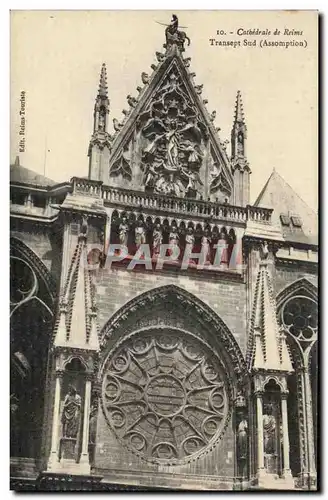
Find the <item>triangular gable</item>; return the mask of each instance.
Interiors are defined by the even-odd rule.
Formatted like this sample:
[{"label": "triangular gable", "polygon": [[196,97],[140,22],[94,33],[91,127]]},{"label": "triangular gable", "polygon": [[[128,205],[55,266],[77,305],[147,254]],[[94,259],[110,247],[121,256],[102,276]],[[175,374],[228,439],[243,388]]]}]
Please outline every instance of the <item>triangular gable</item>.
[{"label": "triangular gable", "polygon": [[[148,189],[178,196],[196,195],[201,196],[231,196],[233,182],[229,160],[208,112],[201,98],[202,85],[194,85],[191,74],[186,66],[188,60],[183,58],[177,47],[173,47],[166,55],[161,55],[162,59],[151,76],[143,74],[143,81],[146,82],[137,99],[129,97],[130,109],[121,125],[115,120],[116,133],[113,139],[109,170],[111,184],[117,185],[131,181],[131,187]],[[172,154],[169,159],[169,151],[171,147]],[[176,131],[177,140],[174,136]]]},{"label": "triangular gable", "polygon": [[54,331],[54,342],[55,346],[83,348],[97,350],[99,346],[98,339],[98,331],[95,302],[93,295],[91,277],[87,262],[87,246],[85,233],[80,233],[70,264],[61,299],[59,305],[59,313]]},{"label": "triangular gable", "polygon": [[274,294],[270,269],[268,264],[267,255],[264,255],[260,263],[260,267],[258,271],[254,295],[254,300],[250,326],[247,354],[247,362],[249,370],[269,370],[279,372],[291,372],[293,370],[287,346],[285,334],[283,330],[279,328],[277,317],[277,308]]}]

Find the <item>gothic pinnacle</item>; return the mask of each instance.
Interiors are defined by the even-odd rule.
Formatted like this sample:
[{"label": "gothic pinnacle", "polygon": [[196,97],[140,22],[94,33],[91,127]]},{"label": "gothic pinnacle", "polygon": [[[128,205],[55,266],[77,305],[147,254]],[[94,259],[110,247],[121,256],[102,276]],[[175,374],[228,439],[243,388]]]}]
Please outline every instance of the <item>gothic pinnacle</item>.
[{"label": "gothic pinnacle", "polygon": [[100,79],[98,94],[99,97],[107,99],[108,97],[107,77],[106,65],[107,64],[103,63],[101,68]]},{"label": "gothic pinnacle", "polygon": [[238,90],[236,98],[235,110],[235,114],[234,121],[237,122],[245,123],[243,107],[242,99],[240,90]]}]

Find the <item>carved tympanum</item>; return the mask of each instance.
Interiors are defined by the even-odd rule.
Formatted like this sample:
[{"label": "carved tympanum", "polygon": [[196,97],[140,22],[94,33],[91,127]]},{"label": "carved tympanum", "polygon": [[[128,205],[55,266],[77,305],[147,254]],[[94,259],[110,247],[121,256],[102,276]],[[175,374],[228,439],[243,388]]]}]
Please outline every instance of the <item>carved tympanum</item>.
[{"label": "carved tympanum", "polygon": [[173,330],[163,330],[152,333],[136,334],[125,340],[108,359],[103,372],[102,401],[104,413],[110,426],[122,443],[135,453],[150,461],[165,461],[165,463],[175,463],[197,457],[205,448],[214,444],[222,434],[228,417],[228,396],[222,367],[218,358],[210,348],[190,334],[182,336]]}]

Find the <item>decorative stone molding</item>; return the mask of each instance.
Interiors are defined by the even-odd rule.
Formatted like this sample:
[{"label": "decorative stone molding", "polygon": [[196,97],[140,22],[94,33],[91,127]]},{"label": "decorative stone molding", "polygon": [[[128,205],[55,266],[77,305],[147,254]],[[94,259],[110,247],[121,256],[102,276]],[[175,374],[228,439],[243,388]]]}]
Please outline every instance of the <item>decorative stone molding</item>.
[{"label": "decorative stone molding", "polygon": [[224,353],[234,371],[235,376],[239,384],[243,386],[247,377],[247,370],[245,360],[239,346],[230,331],[221,319],[209,307],[196,297],[184,290],[174,285],[169,285],[147,291],[129,302],[113,315],[103,328],[101,334],[101,352],[104,353],[110,340],[115,338],[116,334],[119,330],[129,318],[135,319],[138,312],[142,314],[145,308],[150,306],[153,310],[157,301],[161,305],[168,297],[175,298],[176,302],[181,310],[182,317],[186,316],[186,310],[193,311],[196,316],[209,336],[213,335],[213,340],[220,343],[223,347]]}]

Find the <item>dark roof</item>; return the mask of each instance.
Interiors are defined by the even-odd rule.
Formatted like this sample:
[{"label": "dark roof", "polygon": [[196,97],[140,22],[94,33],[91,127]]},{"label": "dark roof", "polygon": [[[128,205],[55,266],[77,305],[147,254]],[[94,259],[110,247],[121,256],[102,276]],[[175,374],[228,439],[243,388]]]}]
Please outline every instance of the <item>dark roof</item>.
[{"label": "dark roof", "polygon": [[[318,216],[302,199],[277,171],[273,171],[260,193],[254,205],[274,209],[272,216],[272,222],[279,225],[286,241],[298,243],[306,243],[314,245],[318,244]],[[280,216],[298,216],[301,220],[301,227],[294,227],[291,220],[289,226],[283,225]]]},{"label": "dark roof", "polygon": [[53,180],[20,165],[19,161],[19,157],[16,157],[15,163],[10,165],[10,183],[20,183],[42,187],[51,186],[55,185],[57,183]]}]

